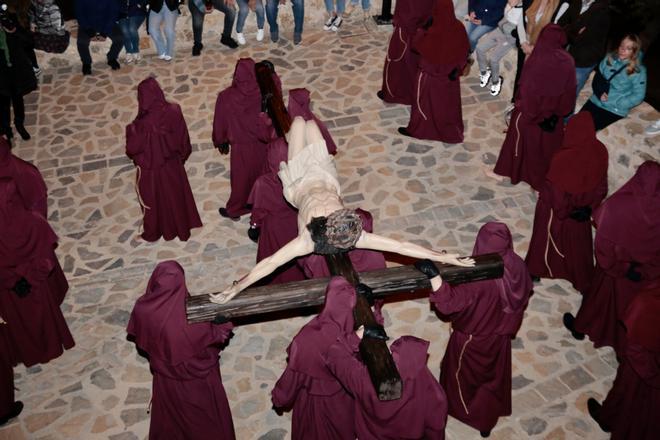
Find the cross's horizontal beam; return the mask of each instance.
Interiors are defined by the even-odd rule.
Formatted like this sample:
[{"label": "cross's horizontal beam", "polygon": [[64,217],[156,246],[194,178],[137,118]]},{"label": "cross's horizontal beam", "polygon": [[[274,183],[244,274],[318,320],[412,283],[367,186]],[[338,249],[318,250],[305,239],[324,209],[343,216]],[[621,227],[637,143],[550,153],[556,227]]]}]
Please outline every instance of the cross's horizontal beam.
[{"label": "cross's horizontal beam", "polygon": [[[208,294],[196,295],[188,298],[186,306],[188,323],[212,321],[216,315],[220,314],[229,319],[256,315],[323,304],[329,279],[322,278],[282,284],[271,285],[247,289],[225,304],[210,303]],[[412,266],[399,266],[359,274],[361,282],[370,286],[376,297],[381,297],[430,288],[430,283],[426,276]],[[488,254],[473,257],[476,263],[474,267],[463,267],[444,264],[437,265],[444,282],[454,285],[463,283],[488,279],[501,278],[504,269],[501,257],[497,254]]]}]

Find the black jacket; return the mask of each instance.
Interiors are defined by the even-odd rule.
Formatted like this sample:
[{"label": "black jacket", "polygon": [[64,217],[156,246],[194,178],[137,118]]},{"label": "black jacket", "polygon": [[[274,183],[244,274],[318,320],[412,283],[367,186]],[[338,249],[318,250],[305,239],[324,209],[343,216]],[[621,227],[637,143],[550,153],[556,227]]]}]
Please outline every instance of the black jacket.
[{"label": "black jacket", "polygon": [[149,0],[149,8],[156,13],[160,12],[164,3],[170,11],[173,11],[179,8],[177,7],[183,2],[179,0]]},{"label": "black jacket", "polygon": [[575,60],[576,67],[587,67],[595,65],[602,59],[606,52],[607,46],[607,40],[610,24],[609,0],[597,0],[580,16],[581,0],[573,1],[567,12],[560,18],[558,24],[563,27],[567,35],[569,44],[568,51]]},{"label": "black jacket", "polygon": [[23,96],[37,89],[37,81],[27,52],[31,46],[31,38],[30,34],[19,26],[14,33],[6,33],[7,44],[10,56],[11,66],[7,65],[4,51],[0,50],[0,95],[5,96]]}]

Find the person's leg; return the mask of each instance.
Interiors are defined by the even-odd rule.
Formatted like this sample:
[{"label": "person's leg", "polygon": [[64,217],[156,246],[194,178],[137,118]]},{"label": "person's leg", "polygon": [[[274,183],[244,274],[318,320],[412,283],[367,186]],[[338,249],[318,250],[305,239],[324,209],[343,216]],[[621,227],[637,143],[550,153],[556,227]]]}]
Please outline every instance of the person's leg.
[{"label": "person's leg", "polygon": [[166,55],[170,57],[174,57],[175,52],[176,30],[176,24],[179,14],[178,9],[171,11],[165,6],[163,7],[164,13],[164,30],[166,38]]},{"label": "person's leg", "polygon": [[167,9],[165,5],[158,14],[150,10],[149,17],[149,33],[153,40],[155,45],[156,51],[159,56],[164,55],[166,50],[166,44],[163,38],[161,30],[161,25],[163,21],[164,14],[164,10]]},{"label": "person's leg", "polygon": [[141,15],[139,16],[134,16],[130,17],[129,36],[131,40],[131,44],[133,52],[131,53],[137,54],[140,52],[140,48],[139,29],[144,21],[145,17]]},{"label": "person's leg", "polygon": [[480,72],[482,73],[486,72],[490,65],[489,66],[488,52],[498,44],[498,42],[495,36],[498,32],[494,32],[486,38],[483,38],[476,47],[476,57]]},{"label": "person's leg", "polygon": [[296,38],[301,38],[303,32],[304,14],[304,0],[291,0],[292,8],[294,19],[294,42]]},{"label": "person's leg", "polygon": [[19,94],[10,97],[13,109],[14,115],[14,124],[17,131],[23,140],[29,140],[30,136],[24,126],[25,116],[25,112],[23,96]]},{"label": "person's leg", "polygon": [[257,25],[258,29],[263,29],[265,24],[265,20],[264,7],[262,1],[263,0],[256,0],[255,12],[257,21]]},{"label": "person's leg", "polygon": [[[490,56],[490,64],[493,81],[497,80],[500,75],[500,63],[502,59],[514,46],[515,42],[508,39],[502,32],[494,31],[488,36],[494,35],[494,39],[496,40],[496,44],[491,51]],[[481,45],[480,41],[477,47]]]},{"label": "person's leg", "polygon": [[326,10],[330,16],[331,16],[335,15],[334,6],[334,0],[324,0],[324,2]]},{"label": "person's leg", "polygon": [[83,65],[83,71],[86,66],[91,66],[92,60],[89,48],[90,41],[92,36],[86,29],[79,28],[78,31],[76,45],[77,43],[77,48],[81,61]]},{"label": "person's leg", "polygon": [[[109,36],[111,40],[111,46],[107,54],[107,59],[109,63],[116,61],[123,46],[123,40],[122,33],[119,26],[115,25],[110,35]],[[114,70],[115,66],[111,64]]]},{"label": "person's leg", "polygon": [[[195,6],[193,0],[188,2],[189,11],[191,12],[192,22],[193,37],[195,46],[201,46],[202,42],[202,38],[204,18],[205,14],[201,11]],[[226,14],[225,19],[226,21]]]},{"label": "person's leg", "polygon": [[215,8],[225,14],[223,28],[220,43],[232,49],[238,47],[238,44],[231,36],[235,20],[236,20],[236,10],[233,5],[230,6],[225,4],[223,0],[214,0],[213,4]]},{"label": "person's leg", "polygon": [[133,54],[133,41],[131,37],[131,26],[130,22],[132,17],[126,17],[118,20],[117,25],[122,33],[125,51],[126,51],[126,54]]},{"label": "person's leg", "polygon": [[[279,0],[266,0],[266,4],[265,8],[266,18],[268,22],[271,39],[274,42],[278,41],[279,37],[279,28],[277,20],[278,18],[278,10]],[[295,1],[296,0],[292,0],[292,8]],[[295,19],[295,11],[294,13],[294,21]]]},{"label": "person's leg", "polygon": [[[242,34],[244,25],[249,12],[248,1],[246,0],[237,0],[238,5],[239,9],[236,24],[236,31],[238,34]],[[239,43],[246,44],[243,42],[239,39]]]},{"label": "person's leg", "polygon": [[596,66],[594,65],[587,67],[576,67],[576,79],[577,85],[576,92],[576,96],[579,96],[579,94],[594,68]]},{"label": "person's leg", "polygon": [[0,95],[0,134],[3,134],[10,138],[12,137],[11,120],[11,98],[8,96]]},{"label": "person's leg", "polygon": [[590,113],[593,119],[596,132],[623,118],[620,116],[603,109],[592,103],[591,100],[588,100],[579,112],[586,111]]},{"label": "person's leg", "polygon": [[338,16],[341,17],[342,17],[345,10],[345,0],[335,0],[336,2],[336,11]]},{"label": "person's leg", "polygon": [[469,24],[473,26],[472,27],[471,32],[468,33],[468,36],[470,44],[470,51],[474,51],[480,38],[486,34],[494,30],[495,28],[494,26],[478,25]]}]

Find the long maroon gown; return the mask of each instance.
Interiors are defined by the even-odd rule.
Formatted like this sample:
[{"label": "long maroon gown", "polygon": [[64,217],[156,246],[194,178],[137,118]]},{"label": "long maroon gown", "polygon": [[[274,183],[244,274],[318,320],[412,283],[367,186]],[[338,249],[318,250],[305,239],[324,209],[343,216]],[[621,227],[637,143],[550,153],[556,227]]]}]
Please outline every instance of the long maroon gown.
[{"label": "long maroon gown", "polygon": [[382,98],[385,102],[412,105],[415,98],[415,91],[414,82],[416,78],[419,59],[419,54],[412,50],[412,42],[416,33],[427,21],[431,16],[434,0],[400,0],[396,2],[392,21],[393,27],[384,64],[382,86],[381,85]]},{"label": "long maroon gown", "polygon": [[325,357],[328,367],[355,398],[355,409],[357,437],[361,440],[388,440],[411,439],[441,440],[445,438],[444,431],[447,418],[447,398],[444,391],[427,366],[429,342],[413,336],[402,336],[392,343],[391,348],[392,356],[402,379],[402,395],[400,399],[388,401],[380,401],[377,396],[366,367],[357,358],[359,338],[352,332],[330,347]]},{"label": "long maroon gown", "polygon": [[177,237],[185,242],[190,236],[190,229],[202,226],[184,166],[192,150],[186,123],[179,105],[167,102],[158,82],[151,76],[138,84],[138,115],[134,121],[126,127],[126,153],[133,161],[137,169],[136,182],[139,202],[144,213],[142,238],[148,241],[157,241],[161,236],[166,240],[171,240]]},{"label": "long maroon gown", "polygon": [[[45,363],[60,356],[64,350],[74,347],[74,342],[60,308],[68,287],[56,258],[54,250],[57,245],[57,237],[41,214],[26,210],[23,205],[13,180],[0,179],[0,267],[0,314],[7,323],[6,328],[12,348],[5,356],[11,357],[11,364],[23,363],[27,367],[40,363]],[[23,298],[13,291],[14,286],[23,278],[30,284],[30,291]]]},{"label": "long maroon gown", "polygon": [[230,175],[231,193],[225,207],[231,217],[237,217],[249,213],[248,200],[253,185],[256,180],[263,172],[266,159],[266,146],[269,139],[260,115],[261,109],[261,94],[256,77],[254,61],[250,58],[240,58],[236,65],[232,85],[219,93],[216,101],[213,125],[212,141],[216,147],[224,143],[229,143],[231,147],[230,154]]},{"label": "long maroon gown", "polygon": [[657,322],[660,315],[660,285],[656,283],[654,287],[639,293],[631,303],[623,318],[623,323],[627,329],[626,346],[612,388],[603,403],[599,418],[610,430],[612,439],[654,440],[660,438],[660,375],[660,327]]},{"label": "long maroon gown", "polygon": [[433,24],[429,29],[420,32],[413,43],[413,49],[420,54],[417,73],[414,80],[414,92],[410,120],[406,130],[410,136],[420,139],[436,140],[452,144],[463,142],[463,131],[462,108],[459,77],[467,61],[469,46],[467,35],[464,27],[455,17],[451,0],[437,0],[433,9]]},{"label": "long maroon gown", "polygon": [[38,169],[33,165],[15,156],[11,152],[11,147],[8,141],[4,137],[0,137],[0,179],[5,178],[10,178],[15,181],[18,193],[23,203],[25,209],[39,213],[45,218],[47,218],[47,188],[44,180]]},{"label": "long maroon gown", "polygon": [[501,223],[491,222],[484,225],[479,231],[473,251],[474,255],[496,252],[502,256],[504,263],[504,276],[500,279],[474,282],[453,287],[446,283],[430,295],[430,301],[443,318],[451,321],[452,331],[441,366],[440,383],[447,394],[450,415],[481,432],[488,432],[496,425],[498,417],[511,414],[511,342],[520,327],[532,288],[531,278],[523,260],[513,252],[512,238],[507,226]]},{"label": "long maroon gown", "polygon": [[219,367],[219,354],[222,346],[230,336],[232,328],[231,323],[216,325],[209,323],[188,324],[186,320],[185,299],[189,294],[185,284],[184,272],[180,265],[172,260],[157,265],[149,281],[146,292],[135,303],[126,332],[133,337],[137,346],[147,353],[153,378],[149,439],[154,440],[203,439],[234,439],[235,435],[228,401],[222,382]]},{"label": "long maroon gown", "polygon": [[590,288],[583,296],[583,300],[575,321],[575,330],[587,334],[594,343],[595,347],[612,346],[620,356],[625,350],[625,331],[619,321],[636,293],[660,277],[660,164],[648,160],[639,167],[635,175],[616,192],[606,199],[593,215],[596,226],[595,244],[596,266]]},{"label": "long maroon gown", "polygon": [[[297,236],[298,232],[297,219],[297,210],[287,203],[283,195],[283,188],[277,174],[280,162],[286,162],[288,149],[286,142],[283,138],[276,138],[268,146],[266,173],[259,177],[255,182],[247,202],[252,205],[251,216],[251,224],[259,228],[260,232],[258,243],[256,262],[258,262],[272,255]],[[274,284],[304,280],[305,276],[294,260],[278,268],[271,276],[267,277],[267,284]]]},{"label": "long maroon gown", "polygon": [[[523,181],[529,184],[538,191],[542,188],[551,158],[562,142],[564,124],[562,119],[574,109],[576,96],[576,86],[575,65],[573,59],[563,48],[566,44],[566,36],[560,25],[550,24],[543,27],[533,51],[525,63],[507,133],[494,170],[495,173],[510,178],[513,184]],[[553,116],[556,122],[553,131],[544,131],[538,124]],[[545,127],[552,128],[551,124]]]},{"label": "long maroon gown", "polygon": [[554,155],[544,184],[540,190],[535,212],[533,232],[525,261],[531,274],[543,278],[559,278],[571,281],[575,289],[582,293],[587,291],[593,275],[594,261],[592,231],[589,214],[585,214],[580,218],[575,215],[575,210],[588,208],[585,212],[594,211],[607,194],[607,177],[608,155],[606,147],[596,139],[594,124],[590,115],[576,114],[568,123],[561,148]]},{"label": "long maroon gown", "polygon": [[289,115],[292,119],[297,116],[302,117],[305,121],[314,120],[316,123],[326,143],[326,146],[329,154],[335,155],[337,152],[337,147],[325,124],[317,117],[312,113],[310,103],[310,92],[304,88],[297,88],[289,91],[289,96],[287,108]]},{"label": "long maroon gown", "polygon": [[287,350],[289,363],[272,391],[272,402],[276,408],[293,409],[291,439],[296,440],[352,440],[356,438],[354,424],[354,406],[353,399],[326,367],[323,356],[329,347],[344,333],[352,332],[354,323],[353,310],[356,303],[355,289],[342,277],[333,277],[327,286],[325,304],[321,313],[304,326],[294,338]]}]

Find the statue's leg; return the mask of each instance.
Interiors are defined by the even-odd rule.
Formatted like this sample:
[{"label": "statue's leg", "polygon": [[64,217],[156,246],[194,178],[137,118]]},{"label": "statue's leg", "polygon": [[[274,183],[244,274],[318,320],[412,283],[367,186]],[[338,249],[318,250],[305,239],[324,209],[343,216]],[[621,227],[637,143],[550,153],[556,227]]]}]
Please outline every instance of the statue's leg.
[{"label": "statue's leg", "polygon": [[300,116],[296,116],[293,120],[290,129],[289,133],[288,148],[288,159],[289,161],[299,152],[305,147],[305,132],[306,124],[304,119]]},{"label": "statue's leg", "polygon": [[318,126],[314,120],[310,120],[306,122],[305,129],[305,141],[306,145],[307,145],[319,142],[324,141],[322,134]]}]

